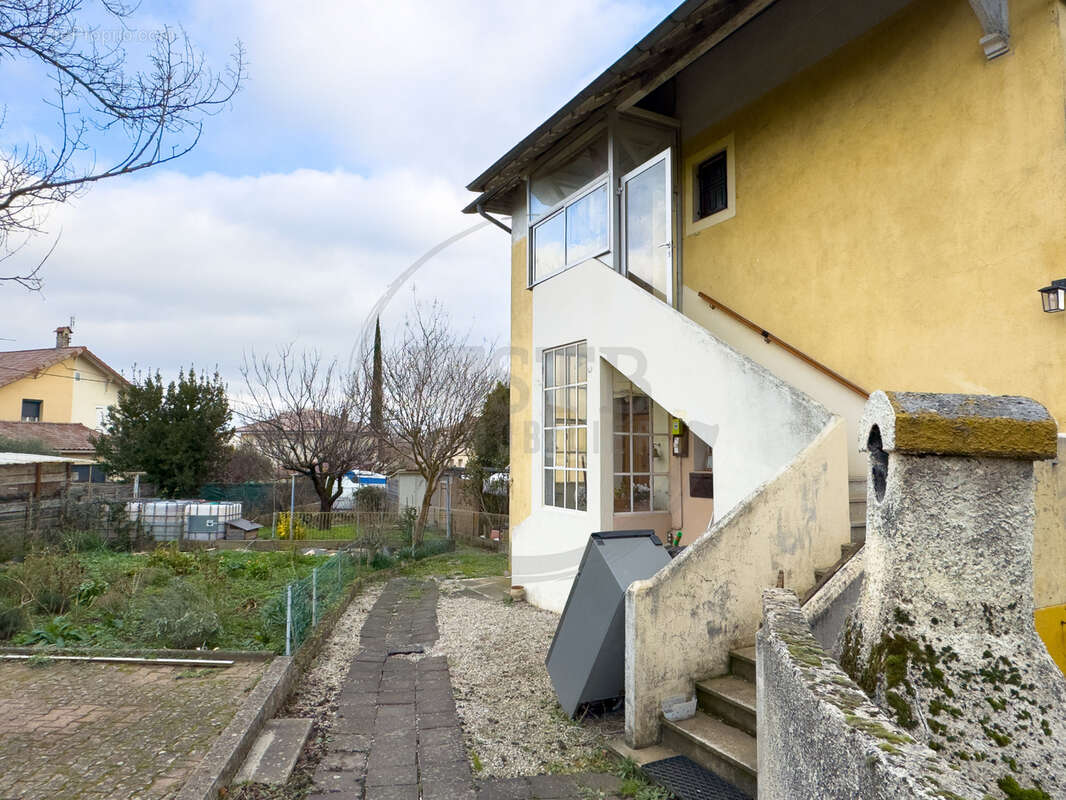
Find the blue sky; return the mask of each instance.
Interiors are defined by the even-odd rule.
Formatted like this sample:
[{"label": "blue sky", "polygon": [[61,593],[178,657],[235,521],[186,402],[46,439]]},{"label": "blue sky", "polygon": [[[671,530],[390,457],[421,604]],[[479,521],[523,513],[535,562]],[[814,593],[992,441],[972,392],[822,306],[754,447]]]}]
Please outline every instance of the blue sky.
[{"label": "blue sky", "polygon": [[[76,316],[74,343],[87,345],[118,369],[218,365],[236,390],[242,354],[292,342],[343,355],[352,349],[366,315],[392,278],[434,244],[477,221],[458,212],[470,197],[463,186],[570,97],[669,13],[672,4],[600,0],[578,4],[563,0],[524,0],[503,4],[459,0],[298,4],[273,0],[144,2],[123,31],[103,18],[100,35],[123,38],[135,64],[145,36],[167,24],[181,24],[213,66],[221,67],[237,38],[247,50],[249,80],[228,110],[205,121],[203,138],[191,155],[153,171],[104,183],[49,213],[47,235],[31,242],[26,252],[45,250],[59,236],[59,245],[45,268],[45,288],[40,297],[11,286],[0,287],[0,335],[4,349],[51,346],[53,328]],[[476,337],[507,344],[509,240],[492,226],[473,234],[426,265],[413,279],[414,294],[443,301],[458,325],[472,326]],[[48,76],[20,62],[0,61],[0,101],[6,108],[0,148],[54,136],[55,120],[41,99],[49,94]],[[386,332],[397,328],[411,302],[412,290],[394,297],[382,319]],[[104,141],[98,155],[118,152],[121,141]]]}]

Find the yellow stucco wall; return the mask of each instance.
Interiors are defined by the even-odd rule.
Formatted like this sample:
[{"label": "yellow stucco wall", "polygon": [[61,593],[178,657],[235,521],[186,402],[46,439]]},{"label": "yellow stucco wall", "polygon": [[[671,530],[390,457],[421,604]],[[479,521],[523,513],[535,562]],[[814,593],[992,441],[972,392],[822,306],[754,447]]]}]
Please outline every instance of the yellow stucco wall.
[{"label": "yellow stucco wall", "polygon": [[23,399],[42,401],[41,421],[66,423],[70,421],[73,392],[72,370],[68,369],[68,363],[74,359],[69,360],[53,366],[36,378],[24,378],[0,388],[0,419],[7,421],[21,421],[21,404]]},{"label": "yellow stucco wall", "polygon": [[[977,43],[981,30],[968,4],[954,0],[922,0],[729,119],[684,141],[682,160],[724,137],[733,136],[736,173],[736,216],[685,238],[683,245],[684,284],[710,294],[852,380],[869,388],[1030,395],[1046,405],[1063,426],[1066,419],[1066,375],[1057,352],[1066,337],[1066,314],[1042,314],[1036,289],[1066,274],[1066,131],[1064,127],[1064,8],[1058,0],[1017,0],[1010,4],[1012,53],[987,63]],[[1066,667],[1066,501],[1058,466],[1039,465],[1034,557],[1037,628],[1059,666]]]},{"label": "yellow stucco wall", "polygon": [[1066,370],[1061,369],[1060,346],[1066,339],[1066,314],[1042,314],[1036,289],[1066,274],[1066,145],[1059,1],[1017,0],[1011,4],[1012,53],[987,63],[977,42],[982,32],[969,5],[959,0],[921,0],[727,120],[683,141],[683,157],[731,134],[735,142],[736,216],[683,240],[684,284],[713,296],[859,384],[877,389],[1026,394],[1044,402],[1058,419],[1066,421]]},{"label": "yellow stucco wall", "polygon": [[1066,437],[1060,436],[1058,443],[1058,458],[1053,461],[1036,462],[1034,469],[1035,485],[1035,508],[1033,553],[1034,567],[1034,598],[1037,608],[1057,606],[1066,603]]},{"label": "yellow stucco wall", "polygon": [[[50,367],[39,376],[24,378],[0,388],[0,421],[20,421],[22,399],[43,400],[41,422],[80,423],[94,429],[96,425],[96,409],[98,405],[108,406],[118,402],[118,384],[86,358],[72,357]],[[80,380],[74,380],[76,374],[80,374]]]},{"label": "yellow stucco wall", "polygon": [[1066,605],[1059,605],[1036,610],[1035,616],[1036,629],[1052,657],[1061,670],[1066,674]]},{"label": "yellow stucco wall", "polygon": [[511,299],[511,330],[510,397],[511,405],[510,428],[510,489],[509,504],[510,524],[512,529],[531,514],[531,452],[533,366],[535,362],[532,343],[532,294],[527,288],[527,239],[523,237],[512,244]]}]

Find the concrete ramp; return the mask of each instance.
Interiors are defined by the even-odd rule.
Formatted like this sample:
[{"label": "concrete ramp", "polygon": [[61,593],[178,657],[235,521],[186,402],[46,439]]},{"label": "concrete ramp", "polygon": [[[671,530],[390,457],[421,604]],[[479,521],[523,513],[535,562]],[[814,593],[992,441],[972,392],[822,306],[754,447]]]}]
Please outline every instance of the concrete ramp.
[{"label": "concrete ramp", "polygon": [[309,718],[291,718],[287,719],[274,719],[266,722],[259,736],[251,748],[244,763],[234,779],[234,783],[255,783],[279,785],[286,783],[309,736],[313,720]]}]

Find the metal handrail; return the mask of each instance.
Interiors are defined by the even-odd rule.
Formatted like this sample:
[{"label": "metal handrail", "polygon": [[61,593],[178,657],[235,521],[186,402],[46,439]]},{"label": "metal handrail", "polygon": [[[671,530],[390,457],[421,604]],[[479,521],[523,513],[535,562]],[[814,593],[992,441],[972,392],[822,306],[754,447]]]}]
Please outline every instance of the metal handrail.
[{"label": "metal handrail", "polygon": [[700,291],[698,296],[707,303],[712,309],[721,310],[736,321],[742,324],[763,337],[767,343],[776,344],[797,358],[846,388],[866,399],[869,397],[869,392],[853,382],[784,341],[719,301]]}]

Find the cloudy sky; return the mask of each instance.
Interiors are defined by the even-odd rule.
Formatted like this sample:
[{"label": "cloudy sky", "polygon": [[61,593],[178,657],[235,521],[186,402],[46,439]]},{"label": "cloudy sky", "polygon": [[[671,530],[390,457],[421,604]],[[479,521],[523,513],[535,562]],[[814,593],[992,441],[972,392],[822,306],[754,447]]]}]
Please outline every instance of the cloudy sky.
[{"label": "cloudy sky", "polygon": [[[27,257],[60,240],[45,268],[42,294],[0,284],[0,349],[51,347],[54,328],[75,316],[74,343],[87,345],[114,367],[128,372],[134,364],[173,372],[181,365],[218,366],[235,387],[243,354],[292,342],[343,355],[350,351],[370,309],[395,277],[433,245],[479,221],[459,211],[471,198],[464,185],[569,98],[667,14],[672,3],[617,0],[518,0],[509,4],[470,0],[302,3],[295,18],[292,3],[279,0],[144,0],[125,34],[133,54],[140,33],[179,22],[215,66],[222,66],[235,39],[246,46],[249,80],[227,111],[206,121],[203,139],[191,154],[162,168],[96,185],[77,200],[50,212],[47,236],[29,245]],[[507,344],[509,240],[491,225],[470,235],[419,270],[412,282],[417,297],[441,299],[458,325],[473,326],[476,336]],[[0,61],[0,102],[7,111],[0,137],[3,148],[35,138],[46,143],[57,133],[46,76],[19,62]],[[382,315],[385,332],[397,329],[412,300],[412,288],[403,289]]]}]

